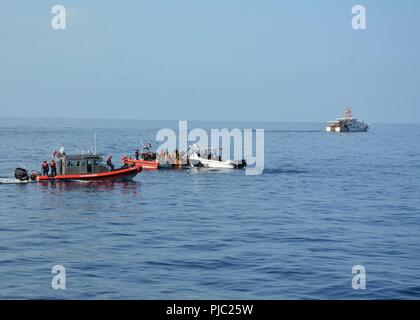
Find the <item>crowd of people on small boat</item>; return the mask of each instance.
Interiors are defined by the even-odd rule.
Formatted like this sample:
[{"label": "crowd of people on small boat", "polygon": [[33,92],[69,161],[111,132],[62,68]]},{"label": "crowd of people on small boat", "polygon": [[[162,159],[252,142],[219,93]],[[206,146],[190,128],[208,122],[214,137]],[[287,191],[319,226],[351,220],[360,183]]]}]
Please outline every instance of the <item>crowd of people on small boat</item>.
[{"label": "crowd of people on small boat", "polygon": [[[146,147],[141,148],[145,151],[142,152],[138,149],[135,150],[134,155],[135,160],[153,161],[157,161],[160,163],[167,163],[171,164],[182,163],[188,163],[188,153],[181,150],[181,152],[177,149],[170,153],[168,149],[162,150],[158,153],[154,152],[150,150],[151,146],[150,144],[147,144]],[[122,159],[123,162],[132,159],[130,156],[124,156]]]},{"label": "crowd of people on small boat", "polygon": [[[148,146],[143,148],[142,152],[137,148],[134,153],[134,160],[153,161],[157,161],[160,165],[169,164],[189,164],[189,151],[180,151],[177,149],[171,152],[167,149],[161,150],[158,152],[154,152],[150,150],[149,143]],[[221,154],[216,152],[209,149],[203,149],[197,152],[198,156],[210,160],[222,161]],[[133,160],[133,157],[125,155],[122,159],[123,164],[129,163],[129,160]]]},{"label": "crowd of people on small boat", "polygon": [[183,163],[187,163],[188,161],[188,156],[187,152],[181,151],[180,153],[178,149],[176,149],[172,152],[171,152],[167,149],[163,150],[162,150],[156,155],[157,160],[161,163],[176,163],[180,162]]}]

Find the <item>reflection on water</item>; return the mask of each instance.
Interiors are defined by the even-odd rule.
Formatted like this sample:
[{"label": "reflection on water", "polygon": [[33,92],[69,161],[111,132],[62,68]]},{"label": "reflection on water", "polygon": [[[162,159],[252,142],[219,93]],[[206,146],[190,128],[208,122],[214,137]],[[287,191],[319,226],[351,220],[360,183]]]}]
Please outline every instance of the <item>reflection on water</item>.
[{"label": "reflection on water", "polygon": [[43,181],[37,183],[41,188],[45,188],[46,190],[50,190],[66,192],[78,191],[82,190],[84,192],[108,192],[119,191],[126,194],[128,193],[137,194],[140,190],[141,182],[137,181],[123,181],[119,182],[107,181],[56,181],[52,182],[48,181]]}]

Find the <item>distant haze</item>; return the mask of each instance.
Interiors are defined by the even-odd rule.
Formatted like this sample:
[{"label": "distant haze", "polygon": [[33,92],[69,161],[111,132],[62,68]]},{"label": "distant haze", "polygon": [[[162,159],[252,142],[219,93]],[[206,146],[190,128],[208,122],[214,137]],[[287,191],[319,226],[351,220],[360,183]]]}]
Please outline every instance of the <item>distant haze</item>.
[{"label": "distant haze", "polygon": [[[370,122],[420,122],[420,0],[393,1],[303,0],[210,0],[84,1],[80,0],[52,1],[2,1],[0,16],[0,116],[127,119],[154,119],[323,122],[341,116],[345,105],[351,106],[355,117]],[[67,8],[67,29],[58,31],[51,28],[52,8],[57,3]],[[361,3],[367,9],[367,30],[352,30],[352,6]]]}]

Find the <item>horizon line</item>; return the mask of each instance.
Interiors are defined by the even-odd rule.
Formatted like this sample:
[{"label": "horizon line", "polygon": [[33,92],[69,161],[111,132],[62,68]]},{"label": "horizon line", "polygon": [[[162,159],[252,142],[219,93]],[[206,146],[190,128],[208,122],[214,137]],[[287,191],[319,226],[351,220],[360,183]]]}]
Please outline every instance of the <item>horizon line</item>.
[{"label": "horizon line", "polygon": [[[7,119],[37,119],[60,120],[89,120],[112,121],[166,121],[170,122],[185,121],[208,122],[237,122],[276,123],[302,123],[300,124],[308,123],[306,124],[315,123],[325,123],[330,120],[322,121],[298,121],[294,120],[290,121],[272,120],[220,120],[186,119],[170,119],[138,118],[131,119],[125,118],[105,118],[83,117],[85,118],[77,117],[60,117],[38,116],[2,116],[0,118]],[[412,124],[410,125],[420,124],[420,122],[411,122],[407,121],[397,122],[375,122],[367,121],[367,123],[372,124]]]}]

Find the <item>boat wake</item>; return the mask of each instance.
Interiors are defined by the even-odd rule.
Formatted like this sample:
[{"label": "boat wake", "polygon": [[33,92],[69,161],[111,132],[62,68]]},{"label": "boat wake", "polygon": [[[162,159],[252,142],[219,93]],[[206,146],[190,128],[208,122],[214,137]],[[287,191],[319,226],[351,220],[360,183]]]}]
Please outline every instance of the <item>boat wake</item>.
[{"label": "boat wake", "polygon": [[0,177],[0,184],[23,184],[33,182],[31,181],[22,181],[15,178],[12,178]]},{"label": "boat wake", "polygon": [[263,172],[265,174],[277,175],[278,174],[301,174],[306,172],[307,171],[298,169],[276,168],[265,168]]},{"label": "boat wake", "polygon": [[277,129],[266,129],[265,132],[272,133],[314,133],[325,132],[322,130],[295,130],[289,129],[291,130],[283,129],[285,130]]}]

